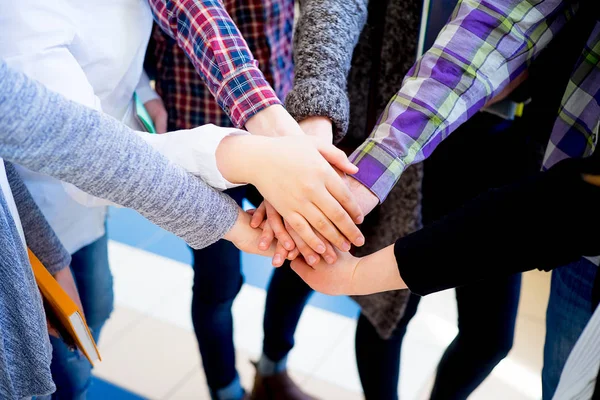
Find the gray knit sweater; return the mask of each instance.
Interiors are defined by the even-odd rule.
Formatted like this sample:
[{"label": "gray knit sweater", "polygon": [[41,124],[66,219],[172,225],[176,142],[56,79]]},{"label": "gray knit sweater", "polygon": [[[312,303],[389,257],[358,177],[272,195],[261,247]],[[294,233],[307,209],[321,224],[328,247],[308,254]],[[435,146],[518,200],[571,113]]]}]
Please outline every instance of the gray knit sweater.
[{"label": "gray knit sweater", "polygon": [[[296,73],[293,88],[286,98],[286,108],[298,120],[315,115],[329,117],[334,123],[334,135],[336,143],[345,138],[340,144],[346,150],[352,150],[366,139],[390,98],[397,92],[406,73],[416,59],[422,0],[392,0],[380,1],[354,0],[302,0],[294,47]],[[357,249],[357,255],[371,254],[421,227],[421,199],[422,165],[416,164],[407,169],[384,203],[367,217],[361,227],[366,239],[366,245]],[[360,304],[362,311],[383,338],[390,337],[404,311],[409,292],[403,290],[353,298]]]},{"label": "gray knit sweater", "polygon": [[[0,59],[0,157],[10,161],[69,182],[94,195],[137,210],[149,219],[186,240],[192,247],[202,248],[218,240],[233,226],[237,216],[237,205],[227,196],[214,190],[156,152],[122,124],[109,117],[67,100],[9,68]],[[15,399],[48,394],[54,390],[50,370],[51,353],[42,304],[27,257],[5,199],[0,192],[0,348],[0,399]],[[53,256],[59,265],[64,261],[60,251]],[[25,232],[31,231],[28,220],[24,218]]]}]

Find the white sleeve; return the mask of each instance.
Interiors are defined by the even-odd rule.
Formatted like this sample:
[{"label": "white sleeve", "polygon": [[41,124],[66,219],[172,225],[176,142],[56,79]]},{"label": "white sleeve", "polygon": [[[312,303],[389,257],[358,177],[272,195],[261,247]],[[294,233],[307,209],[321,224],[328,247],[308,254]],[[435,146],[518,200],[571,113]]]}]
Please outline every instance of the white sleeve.
[{"label": "white sleeve", "polygon": [[216,151],[221,141],[226,137],[232,135],[248,135],[248,132],[240,129],[219,127],[211,124],[207,124],[193,129],[176,131],[158,135],[141,132],[136,132],[142,139],[173,162],[179,165],[193,175],[198,177],[217,190],[224,190],[242,185],[230,183],[224,178],[218,169],[216,159]]},{"label": "white sleeve", "polygon": [[142,74],[140,80],[135,90],[138,97],[142,104],[144,104],[149,101],[159,98],[159,96],[151,86],[150,84],[150,80],[146,72],[142,70]]}]

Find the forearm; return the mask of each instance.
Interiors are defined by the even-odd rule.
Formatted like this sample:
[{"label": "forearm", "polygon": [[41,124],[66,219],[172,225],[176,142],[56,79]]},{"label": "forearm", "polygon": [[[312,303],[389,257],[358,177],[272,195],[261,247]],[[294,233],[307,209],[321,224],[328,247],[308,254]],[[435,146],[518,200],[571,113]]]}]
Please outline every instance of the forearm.
[{"label": "forearm", "polygon": [[[412,291],[422,295],[483,280],[534,269],[548,270],[564,265],[581,257],[600,254],[600,242],[597,231],[600,221],[600,213],[590,209],[584,204],[597,204],[600,199],[600,187],[584,182],[581,174],[589,170],[589,160],[565,160],[548,171],[504,188],[491,191],[469,203],[459,210],[411,235],[396,241],[395,254],[401,276]],[[591,171],[598,173],[596,165]]]},{"label": "forearm", "polygon": [[71,256],[62,244],[54,232],[37,206],[23,182],[19,174],[11,163],[5,163],[6,173],[17,208],[23,229],[27,245],[51,274],[55,274],[64,268],[69,266],[71,262]]},{"label": "forearm", "polygon": [[[550,0],[533,5],[523,0],[495,1],[466,1],[459,3],[454,19],[443,29],[434,45],[409,71],[398,93],[389,102],[371,136],[350,158],[361,169],[355,177],[374,191],[382,202],[406,167],[423,160],[429,156],[440,142],[494,97],[502,92],[510,82],[521,74],[533,58],[544,48],[555,33],[564,25],[566,3],[559,0]],[[527,18],[523,17],[523,9],[535,7],[535,11],[527,12]]]},{"label": "forearm", "polygon": [[324,116],[334,122],[334,141],[340,140],[347,131],[349,116],[349,104],[347,94],[347,78],[354,48],[366,21],[368,0],[337,0],[333,1],[315,0],[302,0],[301,5],[301,12],[294,38],[295,74],[293,90],[286,96],[286,107],[292,116],[299,121],[312,116]]},{"label": "forearm", "polygon": [[227,13],[219,0],[148,0],[157,23],[162,30],[177,41],[178,45],[183,49],[215,98],[217,102],[228,114],[236,127],[243,127],[254,114],[272,105],[282,104],[258,67],[257,63],[238,29]]},{"label": "forearm", "polygon": [[68,182],[95,196],[105,198],[118,204],[135,209],[152,221],[181,237],[195,248],[205,247],[219,239],[231,228],[237,217],[237,206],[229,197],[217,192],[200,180],[193,177],[155,151],[121,123],[107,116],[65,99],[0,63],[0,156],[35,171],[47,174]]}]

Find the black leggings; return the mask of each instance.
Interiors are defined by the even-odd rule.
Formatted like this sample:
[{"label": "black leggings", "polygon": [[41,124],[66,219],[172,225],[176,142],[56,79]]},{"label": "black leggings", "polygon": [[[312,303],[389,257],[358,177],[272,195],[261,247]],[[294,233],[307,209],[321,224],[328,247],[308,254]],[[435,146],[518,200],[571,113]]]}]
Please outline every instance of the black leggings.
[{"label": "black leggings", "polygon": [[[513,276],[484,284],[464,287],[456,289],[459,333],[446,350],[439,364],[431,399],[465,399],[478,387],[494,368],[509,352],[513,344],[514,330],[518,306],[521,281],[521,275]],[[393,334],[388,340],[381,339],[373,327],[362,314],[359,319],[356,334],[356,354],[361,382],[367,400],[398,400],[398,384],[400,369],[401,346],[408,324],[416,312],[420,299],[418,295],[411,295],[404,315]]]},{"label": "black leggings", "polygon": [[[502,186],[539,170],[538,144],[526,136],[528,120],[514,123],[503,121],[489,114],[479,113],[463,125],[440,145],[424,165],[422,212],[425,225],[453,211],[460,206],[490,188]],[[466,399],[506,355],[512,346],[521,282],[520,274],[511,277],[464,287],[456,289],[459,332],[444,354],[439,364],[431,399]],[[367,400],[394,400],[398,398],[398,387],[402,341],[408,324],[416,312],[420,299],[416,294],[411,296],[404,315],[393,334],[388,340],[382,339],[364,316],[360,315],[356,335],[356,354],[360,378]],[[485,265],[486,260],[482,258],[481,263]],[[506,161],[509,153],[511,162]]]}]

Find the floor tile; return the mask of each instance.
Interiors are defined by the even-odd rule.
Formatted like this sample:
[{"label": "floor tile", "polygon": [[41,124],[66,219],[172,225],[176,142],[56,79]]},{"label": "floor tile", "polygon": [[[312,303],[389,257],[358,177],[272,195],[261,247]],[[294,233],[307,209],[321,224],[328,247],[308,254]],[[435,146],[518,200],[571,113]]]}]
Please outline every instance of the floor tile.
[{"label": "floor tile", "polygon": [[233,308],[234,326],[234,342],[238,350],[243,351],[256,358],[262,353],[263,329],[263,318],[266,294],[263,290],[248,285],[244,285],[234,302]]},{"label": "floor tile", "polygon": [[109,246],[109,252],[111,267],[114,278],[115,301],[118,305],[122,305],[141,312],[148,312],[152,310],[159,304],[180,285],[180,275],[189,269],[184,264],[116,242],[110,241]]},{"label": "floor tile", "polygon": [[355,323],[351,322],[350,328],[345,331],[342,336],[335,339],[334,343],[330,344],[331,350],[319,366],[314,371],[311,375],[311,382],[313,378],[328,382],[331,384],[336,385],[349,391],[359,393],[363,391],[360,385],[356,362],[354,341]]},{"label": "floor tile", "polygon": [[103,353],[103,361],[95,370],[95,374],[99,377],[127,389],[152,399],[160,399],[172,392],[199,363],[199,358],[196,341],[194,334],[183,329],[155,320],[148,318],[128,332]]},{"label": "floor tile", "polygon": [[521,296],[519,306],[519,316],[525,316],[531,319],[535,319],[541,323],[545,323],[545,316],[550,289],[550,285],[551,273],[534,270],[523,274]]},{"label": "floor tile", "polygon": [[[295,337],[295,345],[289,356],[289,364],[291,368],[309,375],[322,365],[337,349],[343,343],[353,343],[356,323],[350,319],[331,312],[322,310],[312,306],[307,306],[302,315],[299,322]],[[353,344],[349,347],[353,350]]]},{"label": "floor tile", "polygon": [[362,392],[349,390],[330,383],[326,381],[314,377],[309,380],[307,384],[302,386],[303,390],[319,399],[326,400],[363,400],[364,398]]},{"label": "floor tile", "polygon": [[191,370],[179,387],[175,388],[173,392],[164,399],[166,400],[210,400],[210,396],[204,373],[200,366],[197,366]]},{"label": "floor tile", "polygon": [[121,338],[130,330],[143,321],[147,316],[139,312],[124,306],[116,306],[107,322],[102,329],[99,344],[99,349],[101,353],[105,350],[109,349],[112,344]]}]

